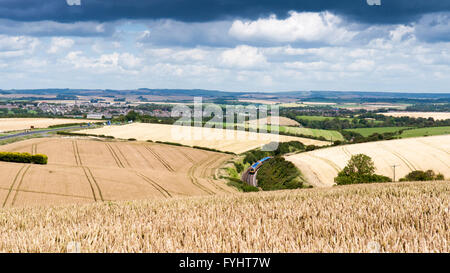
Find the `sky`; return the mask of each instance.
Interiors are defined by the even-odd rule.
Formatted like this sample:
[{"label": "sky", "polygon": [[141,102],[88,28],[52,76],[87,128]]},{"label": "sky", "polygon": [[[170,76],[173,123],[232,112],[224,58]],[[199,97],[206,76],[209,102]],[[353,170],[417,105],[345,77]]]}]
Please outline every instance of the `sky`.
[{"label": "sky", "polygon": [[315,90],[416,92],[450,92],[450,1],[436,0],[204,0],[0,0],[0,89],[74,88],[93,89],[122,89],[151,88],[206,89],[230,91],[292,91]]}]

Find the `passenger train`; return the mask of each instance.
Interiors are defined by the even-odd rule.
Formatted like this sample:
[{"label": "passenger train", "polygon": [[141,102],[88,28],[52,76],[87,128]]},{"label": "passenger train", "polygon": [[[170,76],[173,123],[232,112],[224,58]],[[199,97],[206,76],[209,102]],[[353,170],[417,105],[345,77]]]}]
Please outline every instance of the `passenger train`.
[{"label": "passenger train", "polygon": [[255,174],[257,170],[261,167],[264,162],[272,158],[273,157],[266,157],[258,161],[251,166],[249,170],[249,174]]}]

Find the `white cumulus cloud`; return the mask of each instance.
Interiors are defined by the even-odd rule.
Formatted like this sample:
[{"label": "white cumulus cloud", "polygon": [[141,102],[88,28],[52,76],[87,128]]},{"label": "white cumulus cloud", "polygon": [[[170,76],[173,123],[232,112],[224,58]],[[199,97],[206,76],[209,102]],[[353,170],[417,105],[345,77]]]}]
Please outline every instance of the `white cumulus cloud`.
[{"label": "white cumulus cloud", "polygon": [[244,68],[254,68],[266,64],[266,59],[262,52],[258,48],[242,45],[232,49],[226,50],[221,54],[220,59],[221,63],[227,66],[233,67]]},{"label": "white cumulus cloud", "polygon": [[290,12],[290,16],[285,19],[279,19],[274,15],[268,18],[264,18],[253,21],[244,21],[238,20],[234,21],[229,31],[229,35],[243,41],[257,40],[265,42],[287,43],[302,42],[324,42],[332,44],[337,44],[349,41],[356,35],[356,33],[346,29],[341,18],[329,12],[319,12],[321,13],[305,12],[301,13],[295,12]]}]

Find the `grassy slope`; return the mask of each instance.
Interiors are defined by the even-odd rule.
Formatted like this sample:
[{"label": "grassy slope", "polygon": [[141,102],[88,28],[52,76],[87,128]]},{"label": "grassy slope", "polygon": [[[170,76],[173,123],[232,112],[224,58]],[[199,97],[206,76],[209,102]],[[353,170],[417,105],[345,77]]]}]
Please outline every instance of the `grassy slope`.
[{"label": "grassy slope", "polygon": [[17,252],[64,252],[70,241],[80,242],[83,252],[282,252],[368,252],[372,251],[401,252],[450,252],[448,225],[449,214],[450,182],[414,183],[357,185],[330,188],[229,195],[225,196],[183,198],[164,200],[125,202],[114,203],[108,202],[81,206],[18,208],[0,210],[0,251]]},{"label": "grassy slope", "polygon": [[421,128],[409,130],[405,130],[402,134],[401,136],[402,138],[415,137],[426,136],[439,135],[443,135],[450,134],[450,126],[446,126],[444,127],[439,127],[425,128]]},{"label": "grassy slope", "polygon": [[320,136],[324,137],[328,140],[334,140],[332,141],[339,140],[344,140],[344,139],[340,132],[332,130],[312,129],[308,128],[292,127],[280,127],[280,132],[285,132],[293,134],[299,134],[308,135],[316,137],[320,137]]},{"label": "grassy slope", "polygon": [[375,133],[379,133],[380,134],[390,132],[396,132],[400,130],[409,128],[411,127],[376,127],[374,128],[360,128],[350,129],[346,129],[346,131],[350,131],[358,133],[365,137],[369,136]]}]

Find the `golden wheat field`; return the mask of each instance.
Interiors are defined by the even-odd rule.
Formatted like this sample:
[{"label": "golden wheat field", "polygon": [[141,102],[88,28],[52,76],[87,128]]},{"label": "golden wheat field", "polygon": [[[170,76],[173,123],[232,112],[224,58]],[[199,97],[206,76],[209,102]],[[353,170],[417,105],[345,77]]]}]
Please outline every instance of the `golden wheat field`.
[{"label": "golden wheat field", "polygon": [[450,178],[450,135],[437,136],[383,141],[382,141],[341,146],[321,149],[310,152],[292,155],[285,158],[294,163],[301,171],[310,184],[314,186],[323,187],[332,186],[339,171],[343,169],[352,155],[363,153],[371,157],[374,161],[377,173],[393,178],[393,170],[392,166],[396,164],[396,180],[415,170],[421,170],[425,171],[430,169],[443,174],[446,178]]},{"label": "golden wheat field", "polygon": [[0,205],[4,207],[40,205],[52,205],[72,203],[91,203],[97,201],[142,199],[153,198],[170,198],[176,196],[207,195],[230,193],[235,192],[234,188],[230,188],[222,181],[215,179],[216,169],[225,161],[229,159],[229,155],[190,148],[151,143],[108,141],[77,138],[38,138],[0,146],[0,151],[23,152],[46,154],[49,158],[48,165],[37,165],[0,162]]},{"label": "golden wheat field", "polygon": [[299,141],[306,145],[314,145],[321,146],[328,145],[328,142],[315,140],[306,138],[295,137],[265,133],[259,133],[236,130],[230,130],[214,128],[195,127],[185,126],[157,124],[136,123],[120,126],[107,126],[96,129],[81,130],[80,133],[114,136],[116,138],[126,139],[133,138],[143,141],[149,140],[174,142],[190,146],[198,146],[236,153],[240,153],[257,148],[274,141],[278,142]]},{"label": "golden wheat field", "polygon": [[34,126],[34,128],[46,128],[50,126],[64,124],[82,123],[83,122],[87,123],[90,122],[97,122],[100,120],[91,120],[75,119],[39,118],[0,118],[0,132],[4,132],[21,130],[30,129],[31,126]]},{"label": "golden wheat field", "polygon": [[387,112],[389,113],[384,113],[384,115],[395,117],[403,117],[422,118],[430,118],[430,117],[436,120],[443,120],[450,119],[450,112]]},{"label": "golden wheat field", "polygon": [[11,252],[65,252],[70,241],[81,244],[81,252],[450,252],[450,230],[450,182],[411,182],[413,183],[357,185],[329,188],[228,195],[213,197],[194,197],[126,202],[104,202],[79,206],[12,208],[0,210],[0,251]]}]

